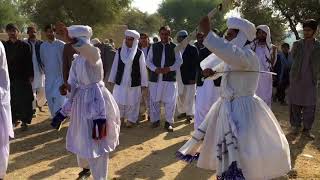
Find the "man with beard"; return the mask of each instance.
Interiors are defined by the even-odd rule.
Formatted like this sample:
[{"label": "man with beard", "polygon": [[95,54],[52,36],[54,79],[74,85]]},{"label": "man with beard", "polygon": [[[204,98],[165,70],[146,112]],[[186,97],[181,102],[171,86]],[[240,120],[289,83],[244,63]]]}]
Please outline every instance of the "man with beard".
[{"label": "man with beard", "polygon": [[22,126],[22,130],[26,130],[28,126],[31,122],[33,114],[32,102],[33,100],[32,83],[34,75],[32,59],[32,54],[28,44],[18,39],[19,30],[16,25],[12,24],[8,24],[6,27],[6,31],[10,39],[4,43],[7,58],[10,80],[11,96],[12,120],[16,127],[19,121],[18,120],[22,121],[21,128]]}]

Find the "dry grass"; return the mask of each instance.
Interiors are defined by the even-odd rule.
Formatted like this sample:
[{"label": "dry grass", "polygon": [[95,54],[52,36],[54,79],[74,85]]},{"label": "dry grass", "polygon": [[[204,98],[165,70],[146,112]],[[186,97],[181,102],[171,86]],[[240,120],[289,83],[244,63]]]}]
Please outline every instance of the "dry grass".
[{"label": "dry grass", "polygon": [[[177,149],[188,139],[190,134],[193,129],[193,125],[186,125],[182,122],[177,122],[175,132],[168,134],[162,128],[156,129],[149,128],[148,122],[142,122],[139,126],[132,129],[123,129],[121,133],[120,145],[115,152],[111,154],[109,168],[109,179],[116,179],[179,179],[183,180],[214,179],[214,172],[207,171],[196,168],[194,164],[189,165],[177,160],[174,155]],[[75,179],[80,170],[77,166],[75,156],[65,150],[65,137],[67,129],[67,123],[59,133],[51,129],[48,118],[47,113],[39,113],[38,117],[35,119],[27,132],[21,132],[19,128],[15,130],[16,137],[11,143],[11,153],[8,172],[6,179],[10,180],[31,179]],[[316,141],[309,141],[302,138],[298,138],[294,140],[288,136],[290,142],[292,155],[292,163],[297,171],[297,175],[296,179],[320,179],[320,147],[319,118],[317,118],[315,123],[314,132],[317,137]],[[286,106],[274,105],[274,111],[285,132],[288,132],[288,114]]]}]

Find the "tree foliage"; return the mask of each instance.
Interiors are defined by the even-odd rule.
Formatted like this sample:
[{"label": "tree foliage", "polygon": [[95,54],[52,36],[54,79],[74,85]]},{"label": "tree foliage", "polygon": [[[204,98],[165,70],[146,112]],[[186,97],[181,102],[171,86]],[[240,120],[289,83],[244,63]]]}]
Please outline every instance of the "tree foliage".
[{"label": "tree foliage", "polygon": [[15,23],[19,25],[20,27],[25,24],[23,23],[27,20],[21,16],[19,12],[17,4],[14,1],[10,0],[0,0],[0,29],[3,29],[9,23]]},{"label": "tree foliage", "polygon": [[243,0],[241,6],[240,10],[242,17],[247,19],[255,24],[256,26],[264,24],[264,25],[268,25],[270,28],[272,40],[274,42],[280,42],[284,37],[286,27],[285,26],[285,22],[283,18],[278,14],[275,14],[273,9],[267,3],[263,3],[262,0]]},{"label": "tree foliage", "polygon": [[142,12],[137,9],[129,9],[131,10],[124,11],[121,20],[122,24],[123,24],[127,25],[129,29],[133,29],[138,31],[139,32],[143,32],[151,34],[154,33],[158,32],[160,26],[164,24],[164,19],[158,14],[157,13],[149,15],[150,14],[144,13]]},{"label": "tree foliage", "polygon": [[58,21],[62,21],[68,24],[84,24],[89,25],[93,27],[100,24],[108,24],[116,21],[119,13],[130,4],[131,0],[72,0],[21,0],[21,6],[24,13],[29,15],[32,21],[39,25],[43,27],[47,24],[53,24]]},{"label": "tree foliage", "polygon": [[[206,15],[215,7],[222,1],[218,0],[166,0],[162,2],[158,11],[160,15],[164,17],[165,23],[171,27],[174,33],[180,30],[184,29],[190,32],[194,30],[199,22],[201,17]],[[219,30],[223,30],[225,26],[224,27],[223,15],[215,16],[215,22],[213,26]]]},{"label": "tree foliage", "polygon": [[296,39],[301,39],[297,30],[297,26],[298,24],[303,22],[304,20],[312,18],[318,21],[319,24],[320,20],[320,1],[318,0],[272,0],[272,3],[275,9],[279,11],[289,24],[290,29],[295,33]]}]

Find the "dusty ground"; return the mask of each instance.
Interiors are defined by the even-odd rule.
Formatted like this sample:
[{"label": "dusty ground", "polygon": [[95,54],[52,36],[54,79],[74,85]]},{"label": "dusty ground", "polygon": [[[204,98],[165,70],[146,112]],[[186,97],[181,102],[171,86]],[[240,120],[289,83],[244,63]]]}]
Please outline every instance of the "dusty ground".
[{"label": "dusty ground", "polygon": [[[120,145],[110,158],[109,171],[109,178],[112,179],[172,179],[191,180],[214,179],[214,172],[207,171],[196,168],[194,164],[189,165],[177,160],[174,154],[188,138],[193,129],[193,125],[186,125],[182,122],[177,122],[175,132],[169,134],[161,128],[157,129],[149,129],[149,122],[144,122],[140,125],[132,129],[123,129],[121,133]],[[22,132],[19,127],[15,131],[16,137],[11,143],[11,155],[6,179],[10,180],[35,179],[75,179],[80,170],[77,166],[75,156],[65,150],[65,137],[67,129],[66,123],[60,132],[51,129],[48,118],[47,112],[43,113],[39,113],[37,118],[33,120],[33,123],[27,132]],[[318,115],[317,117],[314,129],[314,133],[317,137],[315,141],[309,141],[303,138],[298,138],[294,140],[288,134],[288,140],[290,141],[292,156],[292,163],[297,171],[297,177],[291,179],[320,179],[320,119]],[[288,132],[288,116],[287,107],[275,104],[273,107],[276,115],[286,133]]]}]

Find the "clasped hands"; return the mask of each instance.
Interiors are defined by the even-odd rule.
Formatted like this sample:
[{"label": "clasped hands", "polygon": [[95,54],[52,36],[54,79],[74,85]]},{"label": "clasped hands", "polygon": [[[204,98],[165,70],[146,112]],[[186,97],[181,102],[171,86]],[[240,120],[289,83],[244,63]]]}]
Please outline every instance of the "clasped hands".
[{"label": "clasped hands", "polygon": [[166,74],[170,72],[171,71],[169,67],[166,67],[162,68],[156,68],[155,73],[158,74]]}]

